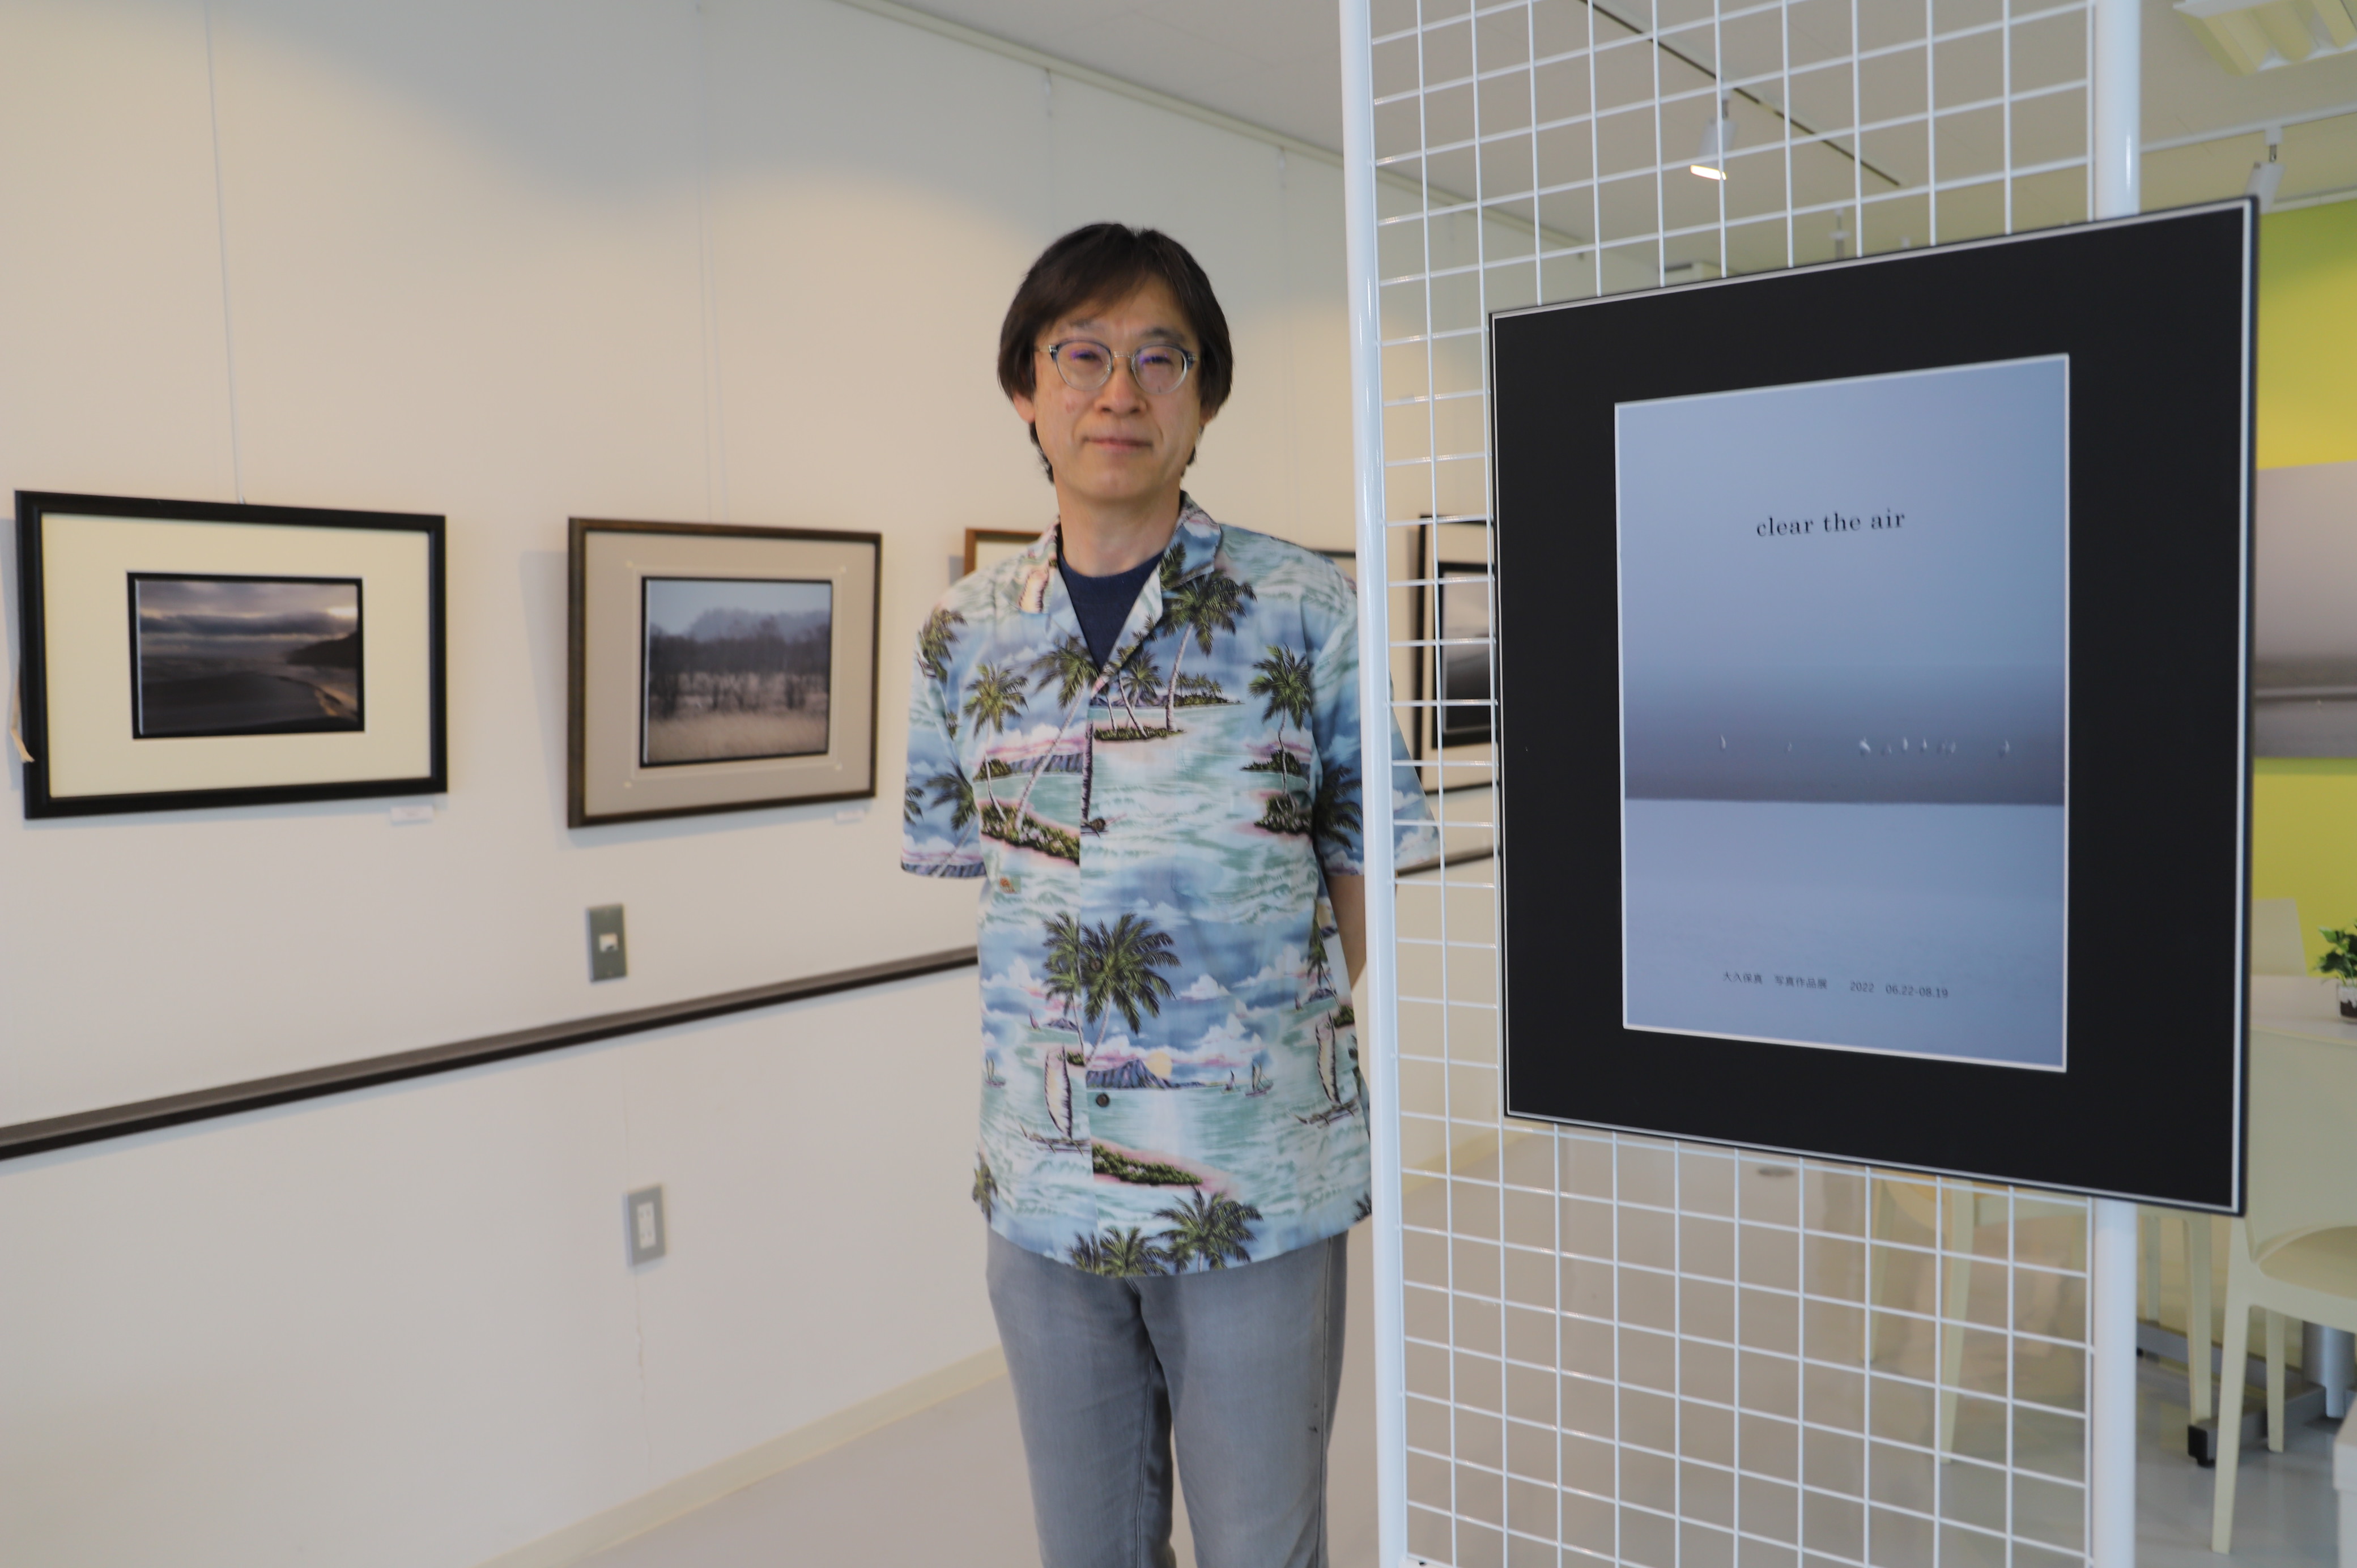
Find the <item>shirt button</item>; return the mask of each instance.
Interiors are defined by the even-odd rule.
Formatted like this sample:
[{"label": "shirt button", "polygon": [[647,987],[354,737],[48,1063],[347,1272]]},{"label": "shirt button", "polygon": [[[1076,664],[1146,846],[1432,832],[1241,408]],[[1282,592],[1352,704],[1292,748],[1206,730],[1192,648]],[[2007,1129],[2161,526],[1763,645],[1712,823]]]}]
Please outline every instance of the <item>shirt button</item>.
[{"label": "shirt button", "polygon": [[1095,1104],[1100,1107],[1108,1107],[1110,1103],[1110,1095],[1100,1091],[1095,1097]]}]

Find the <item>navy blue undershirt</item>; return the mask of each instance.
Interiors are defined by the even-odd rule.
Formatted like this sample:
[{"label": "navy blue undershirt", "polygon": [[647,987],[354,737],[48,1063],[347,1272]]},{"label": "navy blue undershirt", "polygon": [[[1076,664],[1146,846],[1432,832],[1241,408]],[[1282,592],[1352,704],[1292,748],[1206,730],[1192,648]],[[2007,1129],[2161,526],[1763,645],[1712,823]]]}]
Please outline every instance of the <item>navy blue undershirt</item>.
[{"label": "navy blue undershirt", "polygon": [[1158,568],[1160,554],[1131,569],[1107,576],[1091,576],[1079,574],[1059,554],[1059,567],[1092,658],[1101,668],[1109,657],[1148,575]]}]

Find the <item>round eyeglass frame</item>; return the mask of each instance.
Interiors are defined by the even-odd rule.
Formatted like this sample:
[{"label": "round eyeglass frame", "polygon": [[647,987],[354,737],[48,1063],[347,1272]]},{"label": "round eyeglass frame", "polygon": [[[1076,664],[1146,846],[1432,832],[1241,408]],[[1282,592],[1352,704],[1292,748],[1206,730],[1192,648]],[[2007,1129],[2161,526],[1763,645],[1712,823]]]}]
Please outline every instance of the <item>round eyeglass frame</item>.
[{"label": "round eyeglass frame", "polygon": [[[1062,381],[1075,391],[1094,392],[1110,383],[1115,361],[1126,364],[1133,382],[1149,396],[1169,395],[1184,386],[1200,356],[1174,343],[1147,344],[1127,354],[1118,352],[1097,339],[1068,338],[1038,349],[1050,359]],[[1148,389],[1138,373],[1137,356],[1153,351],[1170,352],[1178,355],[1180,366],[1178,377],[1168,388]],[[1078,380],[1062,357],[1065,349],[1076,347],[1086,347],[1099,350],[1107,357],[1104,375],[1092,382]]]}]

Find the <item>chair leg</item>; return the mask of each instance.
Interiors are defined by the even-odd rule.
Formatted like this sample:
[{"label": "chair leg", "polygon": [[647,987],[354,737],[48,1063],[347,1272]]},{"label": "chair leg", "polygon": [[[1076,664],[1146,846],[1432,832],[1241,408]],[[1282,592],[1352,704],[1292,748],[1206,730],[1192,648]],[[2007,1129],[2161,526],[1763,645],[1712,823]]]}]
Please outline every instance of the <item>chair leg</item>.
[{"label": "chair leg", "polygon": [[2281,1453],[2285,1448],[2286,1397],[2285,1314],[2269,1309],[2266,1313],[2265,1324],[2266,1364],[2267,1444],[2271,1452]]},{"label": "chair leg", "polygon": [[1875,1310],[1881,1298],[1884,1270],[1884,1251],[1876,1244],[1876,1232],[1884,1200],[1880,1180],[1869,1177],[1869,1194],[1867,1234],[1867,1275],[1862,1329],[1864,1364],[1870,1369],[1875,1356]]},{"label": "chair leg", "polygon": [[1945,1299],[1941,1317],[1942,1359],[1937,1452],[1943,1462],[1953,1453],[1965,1325],[1969,1305],[1977,1193],[1949,1187],[1943,1190],[1943,1198],[1950,1207]]},{"label": "chair leg", "polygon": [[2196,1423],[2212,1415],[2212,1219],[2204,1214],[2187,1213],[2185,1217],[2185,1250],[2188,1287],[2187,1330],[2190,1419]]},{"label": "chair leg", "polygon": [[2235,1220],[2231,1236],[2223,1360],[2220,1376],[2217,1426],[2217,1457],[2214,1474],[2212,1551],[2221,1554],[2230,1552],[2245,1381],[2243,1371],[2247,1360],[2249,1303],[2238,1286],[2240,1271],[2236,1262],[2244,1248],[2241,1220]]},{"label": "chair leg", "polygon": [[2160,1212],[2150,1207],[2140,1207],[2139,1211],[2139,1317],[2157,1324],[2159,1320],[2159,1280],[2161,1258],[2161,1235]]}]

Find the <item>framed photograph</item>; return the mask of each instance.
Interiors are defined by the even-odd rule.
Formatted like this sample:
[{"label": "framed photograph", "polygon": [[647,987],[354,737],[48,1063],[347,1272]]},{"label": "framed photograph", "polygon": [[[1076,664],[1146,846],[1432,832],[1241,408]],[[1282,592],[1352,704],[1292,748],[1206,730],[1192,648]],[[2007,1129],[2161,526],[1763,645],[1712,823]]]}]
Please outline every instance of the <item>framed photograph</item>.
[{"label": "framed photograph", "polygon": [[570,526],[569,826],[578,826],[874,796],[880,536],[875,533],[574,519]]},{"label": "framed photograph", "polygon": [[[1492,318],[1502,1053],[1509,1114],[2225,1212],[2242,1206],[2247,1026],[2254,203],[2239,201],[1501,313]],[[2260,668],[2325,736],[2357,653],[2329,591],[2267,618],[2269,563],[2330,581],[2287,510],[2278,543],[2258,534]]]},{"label": "framed photograph", "polygon": [[963,571],[966,575],[1001,562],[1028,547],[1039,538],[1039,532],[974,529],[964,530]]},{"label": "framed photograph", "polygon": [[17,491],[20,575],[26,816],[33,818],[439,792],[447,788],[443,517],[438,516]]}]

